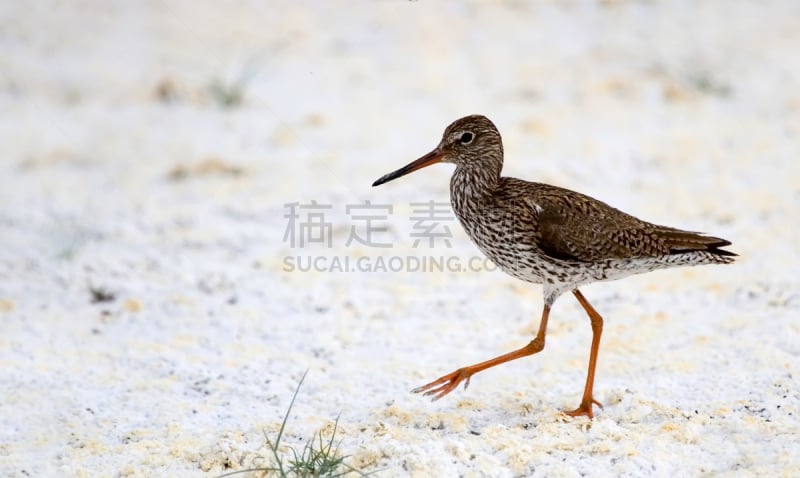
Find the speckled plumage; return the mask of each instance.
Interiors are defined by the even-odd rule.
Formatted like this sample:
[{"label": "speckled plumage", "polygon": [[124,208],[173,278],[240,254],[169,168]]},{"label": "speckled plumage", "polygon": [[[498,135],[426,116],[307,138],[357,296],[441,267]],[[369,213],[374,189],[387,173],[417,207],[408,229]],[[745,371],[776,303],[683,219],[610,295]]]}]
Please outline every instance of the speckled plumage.
[{"label": "speckled plumage", "polygon": [[543,284],[545,307],[539,332],[533,342],[517,351],[477,365],[460,369],[416,390],[440,397],[450,392],[461,381],[468,383],[472,374],[503,362],[538,352],[544,347],[544,336],[550,308],[561,293],[572,291],[591,317],[594,333],[589,374],[581,406],[569,414],[592,416],[592,403],[597,403],[591,395],[602,320],[577,289],[582,285],[599,281],[619,279],[630,275],[677,266],[732,263],[735,254],[721,248],[731,244],[727,240],[645,222],[588,196],[559,187],[501,176],[503,161],[503,149],[500,133],[492,122],[484,116],[474,115],[459,119],[447,127],[439,144],[432,152],[407,166],[376,180],[376,186],[436,162],[450,162],[456,165],[450,184],[451,203],[460,223],[482,252],[508,274],[528,282]]}]

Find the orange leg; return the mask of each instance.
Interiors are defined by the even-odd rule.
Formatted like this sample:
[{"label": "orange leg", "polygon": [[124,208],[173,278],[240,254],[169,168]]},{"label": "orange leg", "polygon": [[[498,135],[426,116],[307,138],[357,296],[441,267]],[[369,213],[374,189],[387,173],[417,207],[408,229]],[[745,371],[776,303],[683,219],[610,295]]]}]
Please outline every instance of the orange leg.
[{"label": "orange leg", "polygon": [[593,417],[592,405],[595,404],[603,408],[602,404],[593,398],[593,388],[596,365],[603,325],[603,319],[585,298],[579,290],[575,289],[573,293],[590,318],[593,335],[591,347],[587,378],[582,400],[578,408],[571,411],[565,411],[564,413],[572,417],[581,416],[586,416],[592,419]]},{"label": "orange leg", "polygon": [[472,375],[492,367],[520,358],[538,353],[544,348],[546,331],[550,308],[549,306],[545,305],[543,310],[539,328],[536,336],[530,343],[519,349],[483,362],[469,366],[461,368],[434,381],[420,387],[413,389],[412,392],[419,393],[424,392],[425,396],[434,395],[433,400],[438,400],[452,391],[463,381],[465,381],[464,389],[468,387]]}]

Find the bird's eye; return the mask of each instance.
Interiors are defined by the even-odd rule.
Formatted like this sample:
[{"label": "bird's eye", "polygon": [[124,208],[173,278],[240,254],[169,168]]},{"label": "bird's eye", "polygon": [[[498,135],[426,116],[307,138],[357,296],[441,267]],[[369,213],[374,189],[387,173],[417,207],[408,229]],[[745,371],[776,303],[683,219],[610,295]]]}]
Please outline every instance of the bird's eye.
[{"label": "bird's eye", "polygon": [[461,136],[459,140],[461,144],[466,145],[472,142],[474,138],[474,137],[473,133],[469,132],[464,132]]}]

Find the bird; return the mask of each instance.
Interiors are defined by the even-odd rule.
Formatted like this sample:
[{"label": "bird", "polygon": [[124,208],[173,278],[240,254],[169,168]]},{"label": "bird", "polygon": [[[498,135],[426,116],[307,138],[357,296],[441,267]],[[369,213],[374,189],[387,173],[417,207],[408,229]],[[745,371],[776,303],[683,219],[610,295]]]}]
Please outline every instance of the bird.
[{"label": "bird", "polygon": [[537,333],[529,343],[518,349],[482,362],[460,368],[412,391],[438,400],[453,391],[461,382],[467,388],[473,375],[506,362],[539,353],[544,349],[550,311],[557,299],[566,292],[571,292],[588,315],[592,331],[587,377],[579,407],[562,412],[569,416],[594,418],[593,405],[603,407],[593,394],[598,354],[604,321],[578,288],[595,282],[615,280],[632,275],[673,267],[733,263],[737,254],[722,248],[732,245],[730,241],[700,233],[654,224],[637,218],[589,196],[561,187],[502,176],[504,153],[501,135],[495,124],[483,115],[470,115],[452,122],[445,130],[439,143],[432,151],[403,167],[381,177],[373,183],[375,187],[436,163],[451,163],[456,165],[450,181],[450,199],[453,211],[468,235],[482,253],[504,272],[523,281],[542,285],[543,307]]}]

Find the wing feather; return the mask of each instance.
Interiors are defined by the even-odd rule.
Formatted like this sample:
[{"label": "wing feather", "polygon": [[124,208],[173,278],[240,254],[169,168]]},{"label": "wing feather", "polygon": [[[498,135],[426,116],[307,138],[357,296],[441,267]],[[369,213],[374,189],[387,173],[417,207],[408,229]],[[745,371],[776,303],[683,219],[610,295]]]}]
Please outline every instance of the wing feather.
[{"label": "wing feather", "polygon": [[525,198],[538,220],[538,246],[546,254],[556,259],[587,262],[609,259],[621,259],[639,257],[653,257],[697,251],[706,251],[725,256],[735,256],[736,254],[719,248],[732,244],[729,241],[695,232],[660,226],[643,221],[603,203],[576,192],[551,186],[537,184],[537,194]]}]

